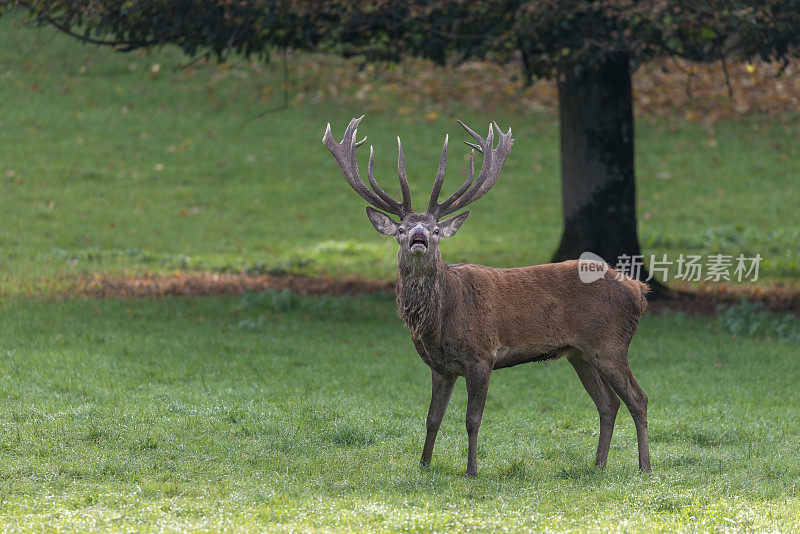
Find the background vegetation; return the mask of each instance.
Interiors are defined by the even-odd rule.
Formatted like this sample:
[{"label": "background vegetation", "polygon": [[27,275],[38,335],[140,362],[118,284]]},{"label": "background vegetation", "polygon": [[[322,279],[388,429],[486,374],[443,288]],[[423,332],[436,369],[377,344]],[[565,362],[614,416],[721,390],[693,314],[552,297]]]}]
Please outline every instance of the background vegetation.
[{"label": "background vegetation", "polygon": [[[434,0],[412,0],[401,3],[345,0],[303,1],[156,0],[145,2],[110,3],[93,0],[0,0],[0,15],[5,5],[18,6],[32,24],[54,28],[83,42],[106,46],[122,52],[174,45],[190,56],[227,60],[234,53],[247,58],[267,59],[278,51],[298,50],[330,53],[371,62],[423,57],[443,65],[476,57],[509,66],[531,83],[534,77],[557,79],[560,134],[563,232],[552,261],[575,259],[589,250],[613,264],[622,256],[641,256],[637,219],[632,72],[639,64],[655,59],[676,58],[699,62],[720,62],[728,84],[727,61],[753,62],[756,58],[781,70],[800,57],[798,0],[677,2],[616,0],[601,1],[505,0],[501,2]],[[665,286],[652,279],[654,297],[667,294]],[[648,279],[645,266],[635,277]]]},{"label": "background vegetation", "polygon": [[[396,183],[394,135],[404,138],[409,175],[417,204],[427,199],[445,131],[457,135],[456,117],[475,125],[492,120],[513,126],[517,141],[501,181],[473,213],[458,239],[444,245],[445,260],[513,266],[547,261],[557,244],[561,226],[557,150],[557,120],[549,113],[537,113],[518,121],[520,110],[461,105],[458,101],[425,110],[424,118],[415,111],[424,105],[388,94],[375,73],[350,94],[339,96],[335,103],[299,101],[287,109],[263,114],[281,102],[281,64],[268,68],[238,62],[174,70],[183,58],[171,48],[152,54],[121,54],[82,45],[47,30],[21,30],[6,16],[0,22],[0,62],[3,66],[0,96],[6,105],[0,120],[0,177],[4,187],[0,205],[5,223],[0,228],[0,291],[13,294],[69,287],[77,277],[96,273],[248,270],[388,278],[394,277],[393,244],[377,235],[365,219],[361,200],[347,187],[319,141],[326,122],[341,130],[352,116],[369,112],[362,128],[376,148],[376,173],[386,185]],[[637,131],[640,234],[645,254],[761,253],[763,282],[795,279],[799,268],[800,213],[792,201],[800,188],[797,114],[774,116],[753,116],[707,124],[679,118],[641,120]],[[455,148],[446,188],[460,182],[467,163]],[[293,74],[311,84],[306,66],[324,70],[326,63],[296,61]],[[327,72],[342,68],[334,61]],[[387,96],[376,101],[372,92]]]}]

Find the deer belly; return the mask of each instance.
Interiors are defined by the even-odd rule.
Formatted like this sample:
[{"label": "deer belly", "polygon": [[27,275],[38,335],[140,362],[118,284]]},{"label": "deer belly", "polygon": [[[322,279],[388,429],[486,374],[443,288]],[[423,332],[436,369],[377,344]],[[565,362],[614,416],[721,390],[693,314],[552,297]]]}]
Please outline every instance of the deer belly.
[{"label": "deer belly", "polygon": [[534,345],[523,347],[501,347],[496,351],[496,355],[494,369],[509,367],[531,362],[536,362],[554,360],[566,355],[573,347],[568,346],[564,346],[553,348],[544,347],[540,345]]}]

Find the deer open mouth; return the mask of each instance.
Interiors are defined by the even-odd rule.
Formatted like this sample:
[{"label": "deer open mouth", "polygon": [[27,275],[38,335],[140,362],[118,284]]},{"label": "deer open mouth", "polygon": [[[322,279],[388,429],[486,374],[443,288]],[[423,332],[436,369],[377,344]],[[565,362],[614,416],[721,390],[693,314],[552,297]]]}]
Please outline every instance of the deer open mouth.
[{"label": "deer open mouth", "polygon": [[415,253],[424,253],[427,249],[427,240],[424,234],[420,233],[412,234],[409,246],[411,251]]}]

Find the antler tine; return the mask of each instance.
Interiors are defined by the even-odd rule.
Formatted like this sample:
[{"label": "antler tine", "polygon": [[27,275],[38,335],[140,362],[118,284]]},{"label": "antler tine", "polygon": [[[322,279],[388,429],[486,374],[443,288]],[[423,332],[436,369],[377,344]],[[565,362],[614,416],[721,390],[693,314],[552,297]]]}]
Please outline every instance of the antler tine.
[{"label": "antler tine", "polygon": [[[482,187],[488,175],[483,171],[491,167],[494,156],[493,148],[494,140],[491,122],[488,126],[488,132],[485,140],[469,128],[468,130],[479,142],[479,146],[478,150],[483,156],[483,160],[480,171],[476,180],[473,185],[460,201],[465,205],[469,203],[478,190]],[[470,146],[477,146],[475,144],[464,142]],[[465,128],[467,127],[462,123]]]},{"label": "antler tine", "polygon": [[438,168],[429,202],[428,211],[430,213],[434,211],[437,206],[438,199],[443,183],[446,171],[446,160],[449,135],[446,135],[442,151],[441,160]]},{"label": "antler tine", "polygon": [[401,141],[399,136],[397,137],[398,147],[398,175],[403,199],[402,206],[408,213],[412,212],[410,190],[406,174],[405,163],[405,159]]},{"label": "antler tine", "polygon": [[[437,221],[440,217],[457,210],[460,206],[461,198],[465,191],[472,185],[474,176],[474,149],[470,153],[468,172],[468,176],[464,183],[449,197],[437,207]],[[449,211],[449,208],[453,205],[458,206]]]},{"label": "antler tine", "polygon": [[[478,134],[461,121],[457,119],[457,121],[471,136],[483,144],[479,145],[465,141],[463,143],[477,150],[482,154],[484,153],[483,146],[484,139]],[[491,132],[491,124],[490,126],[490,134]]]},{"label": "antler tine", "polygon": [[[436,207],[436,214],[437,219],[454,212],[481,198],[496,182],[502,170],[505,161],[513,145],[510,128],[505,135],[495,123],[490,123],[486,139],[483,138],[459,120],[459,123],[478,143],[464,142],[484,155],[481,169],[475,181],[471,183],[474,170],[473,156],[474,152],[470,156],[470,172],[466,184],[444,202]],[[498,139],[498,147],[494,148],[494,135],[493,126],[497,131]]]},{"label": "antler tine", "polygon": [[371,187],[383,201],[392,206],[399,208],[401,204],[398,202],[384,191],[375,180],[373,172],[373,165],[374,153],[373,146],[370,144],[370,155],[368,163],[368,179]]},{"label": "antler tine", "polygon": [[404,192],[404,204],[400,203],[384,192],[378,185],[373,175],[373,151],[371,147],[368,169],[369,182],[373,189],[368,188],[360,176],[356,158],[356,149],[366,141],[366,137],[360,141],[356,141],[357,128],[364,116],[352,119],[346,129],[341,143],[336,141],[332,134],[330,123],[327,124],[322,141],[332,154],[337,165],[348,183],[363,199],[376,208],[398,216],[402,218],[410,211],[410,200],[406,201],[407,192]]},{"label": "antler tine", "polygon": [[354,148],[354,136],[357,130],[358,125],[364,116],[352,119],[346,129],[341,143],[337,143],[332,134],[330,123],[327,124],[325,133],[322,140],[333,156],[339,168],[349,185],[363,198],[371,203],[375,200],[372,192],[368,190],[358,174],[358,169],[352,165],[356,155],[349,150]]}]

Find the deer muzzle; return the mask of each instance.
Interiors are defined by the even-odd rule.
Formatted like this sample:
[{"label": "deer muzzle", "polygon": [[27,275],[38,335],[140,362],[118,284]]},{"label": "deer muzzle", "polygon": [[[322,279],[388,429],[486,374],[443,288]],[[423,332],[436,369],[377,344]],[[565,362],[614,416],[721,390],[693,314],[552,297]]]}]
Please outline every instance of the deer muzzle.
[{"label": "deer muzzle", "polygon": [[426,231],[420,227],[416,227],[410,232],[409,239],[409,247],[411,252],[418,255],[424,254],[427,250],[428,246],[428,239]]}]

